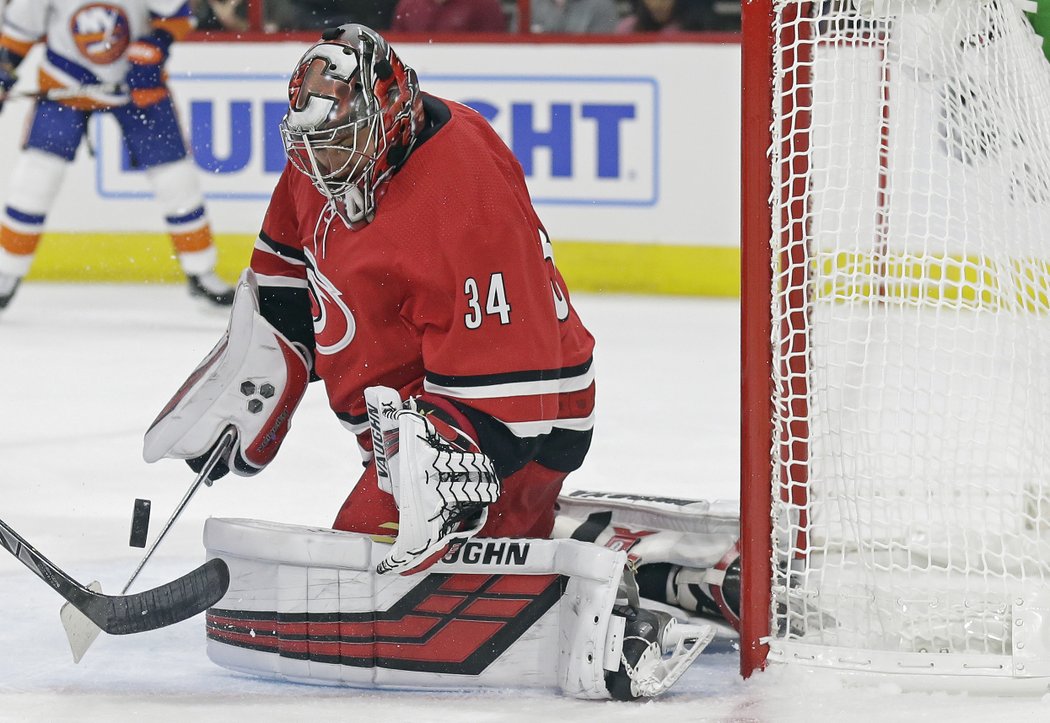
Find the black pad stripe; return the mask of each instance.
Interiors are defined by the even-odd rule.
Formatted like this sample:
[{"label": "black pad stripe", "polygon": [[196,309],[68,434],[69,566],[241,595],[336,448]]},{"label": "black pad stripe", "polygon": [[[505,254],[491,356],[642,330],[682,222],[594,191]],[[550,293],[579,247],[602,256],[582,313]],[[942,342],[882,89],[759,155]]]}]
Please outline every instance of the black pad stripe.
[{"label": "black pad stripe", "polygon": [[591,513],[586,520],[572,533],[571,539],[587,542],[595,542],[602,531],[608,527],[611,522],[612,510]]}]

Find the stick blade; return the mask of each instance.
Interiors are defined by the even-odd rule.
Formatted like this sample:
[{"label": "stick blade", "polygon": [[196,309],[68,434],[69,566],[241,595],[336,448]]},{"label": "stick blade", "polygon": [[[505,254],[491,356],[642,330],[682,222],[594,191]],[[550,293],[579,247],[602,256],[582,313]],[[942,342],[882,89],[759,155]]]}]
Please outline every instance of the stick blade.
[{"label": "stick blade", "polygon": [[229,568],[221,558],[213,558],[191,572],[175,580],[155,588],[139,593],[116,596],[90,594],[79,600],[71,601],[83,613],[105,632],[112,635],[122,635],[143,632],[174,624],[203,612],[223,597],[228,589],[230,580]]},{"label": "stick blade", "polygon": [[[61,607],[60,618],[64,627],[73,657],[74,663],[79,663],[88,649],[101,632],[100,628],[72,604],[68,602]],[[102,588],[98,580],[87,585],[88,589],[96,593],[101,593]]]}]

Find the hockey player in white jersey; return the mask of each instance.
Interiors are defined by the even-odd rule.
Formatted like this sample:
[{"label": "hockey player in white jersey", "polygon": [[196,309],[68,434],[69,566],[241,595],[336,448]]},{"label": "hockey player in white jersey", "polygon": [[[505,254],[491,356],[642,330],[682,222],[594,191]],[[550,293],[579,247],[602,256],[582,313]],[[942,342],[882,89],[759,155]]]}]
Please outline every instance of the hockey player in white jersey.
[{"label": "hockey player in white jersey", "polygon": [[171,44],[191,31],[193,22],[188,0],[110,0],[104,4],[86,0],[9,0],[5,9],[0,46],[0,106],[17,79],[16,70],[34,44],[46,43],[37,79],[41,96],[35,107],[23,147],[12,171],[9,194],[0,216],[0,310],[9,303],[30,267],[61,181],[87,129],[89,116],[96,112],[108,112],[119,122],[132,163],[144,171],[163,213],[166,227],[192,295],[220,308],[232,304],[233,289],[215,274],[216,252],[195,168],[189,156],[165,81],[164,70]]}]

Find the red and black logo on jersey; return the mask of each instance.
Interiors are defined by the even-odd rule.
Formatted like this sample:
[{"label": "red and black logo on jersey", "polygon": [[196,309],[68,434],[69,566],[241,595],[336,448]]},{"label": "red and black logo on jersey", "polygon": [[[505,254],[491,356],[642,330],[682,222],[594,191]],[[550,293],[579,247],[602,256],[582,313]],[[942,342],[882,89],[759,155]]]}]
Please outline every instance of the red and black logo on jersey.
[{"label": "red and black logo on jersey", "polygon": [[207,634],[210,639],[230,645],[276,654],[285,657],[357,667],[374,667],[412,671],[478,675],[512,645],[554,605],[563,593],[567,579],[559,575],[455,575],[431,574],[386,611],[351,613],[285,613],[214,609],[207,612]]}]

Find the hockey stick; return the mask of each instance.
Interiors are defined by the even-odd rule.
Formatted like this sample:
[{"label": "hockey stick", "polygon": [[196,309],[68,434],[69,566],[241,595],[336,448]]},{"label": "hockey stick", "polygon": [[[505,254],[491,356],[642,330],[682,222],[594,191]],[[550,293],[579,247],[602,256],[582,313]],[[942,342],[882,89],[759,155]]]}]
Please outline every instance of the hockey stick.
[{"label": "hockey stick", "polygon": [[223,597],[229,585],[229,569],[223,560],[215,558],[182,577],[147,591],[130,595],[108,596],[91,590],[79,583],[41,554],[7,524],[0,520],[0,544],[103,631],[113,635],[133,634],[172,625],[202,612]]},{"label": "hockey stick", "polygon": [[[229,451],[236,442],[237,434],[234,426],[226,428],[212,452],[171,516],[138,565],[121,591],[122,597],[128,590],[202,483],[210,485],[209,475],[216,465]],[[75,663],[78,663],[99,634],[100,628],[90,616],[78,614],[76,605],[65,604],[60,611],[60,617],[68,639]],[[96,593],[102,588],[96,583],[91,583]]]},{"label": "hockey stick", "polygon": [[23,99],[46,100],[58,101],[84,97],[90,98],[99,95],[107,95],[117,98],[128,96],[128,89],[126,85],[115,84],[89,84],[66,88],[55,88],[48,90],[37,90],[8,92],[0,94],[0,102]]},{"label": "hockey stick", "polygon": [[195,479],[174,511],[122,589],[121,594],[126,593],[152,555],[160,543],[170,530],[202,483],[211,486],[212,482],[209,478],[211,472],[222,458],[232,449],[237,439],[237,432],[233,426],[228,426],[225,430]]}]

